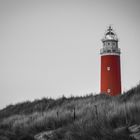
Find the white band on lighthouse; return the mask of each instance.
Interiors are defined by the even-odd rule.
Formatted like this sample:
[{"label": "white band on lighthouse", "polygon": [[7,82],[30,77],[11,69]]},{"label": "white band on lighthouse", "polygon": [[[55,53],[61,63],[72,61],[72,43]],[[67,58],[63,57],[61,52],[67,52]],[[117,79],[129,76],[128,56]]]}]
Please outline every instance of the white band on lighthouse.
[{"label": "white band on lighthouse", "polygon": [[102,56],[111,55],[115,55],[120,56],[120,54],[116,53],[104,53],[100,55]]}]

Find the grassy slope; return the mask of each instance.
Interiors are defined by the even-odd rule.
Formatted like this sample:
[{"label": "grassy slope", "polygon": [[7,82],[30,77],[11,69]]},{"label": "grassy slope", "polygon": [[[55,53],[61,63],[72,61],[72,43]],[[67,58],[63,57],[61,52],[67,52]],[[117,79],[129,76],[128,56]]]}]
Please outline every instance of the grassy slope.
[{"label": "grassy slope", "polygon": [[[140,85],[136,86],[138,87],[133,88],[127,92],[120,96],[115,97],[111,97],[106,95],[99,95],[93,96],[91,95],[83,97],[75,97],[77,98],[72,97],[68,99],[64,97],[56,100],[51,99],[47,99],[37,100],[33,102],[26,102],[14,105],[11,105],[0,111],[0,140],[6,140],[10,139],[11,140],[22,139],[26,136],[31,139],[33,135],[43,131],[54,130],[58,130],[54,133],[53,140],[63,140],[61,139],[70,140],[102,140],[129,140],[127,132],[118,135],[114,130],[122,126],[126,126],[136,124],[140,124]],[[75,109],[75,120],[74,117],[74,107]]]}]

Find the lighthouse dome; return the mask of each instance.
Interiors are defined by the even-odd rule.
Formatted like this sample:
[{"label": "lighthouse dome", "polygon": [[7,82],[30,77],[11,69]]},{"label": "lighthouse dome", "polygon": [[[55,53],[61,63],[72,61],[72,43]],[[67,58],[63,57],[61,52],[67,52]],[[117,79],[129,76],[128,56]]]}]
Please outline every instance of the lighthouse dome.
[{"label": "lighthouse dome", "polygon": [[111,40],[119,41],[118,40],[118,38],[116,34],[112,28],[110,25],[105,33],[104,37],[103,37],[102,41]]}]

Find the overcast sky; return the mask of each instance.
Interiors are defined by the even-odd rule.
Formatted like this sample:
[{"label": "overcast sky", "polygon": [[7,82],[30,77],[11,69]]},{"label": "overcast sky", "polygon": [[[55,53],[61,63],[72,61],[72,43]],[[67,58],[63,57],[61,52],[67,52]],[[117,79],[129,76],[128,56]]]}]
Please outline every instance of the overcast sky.
[{"label": "overcast sky", "polygon": [[21,101],[39,99],[43,97],[50,97],[55,98],[60,97],[63,95],[67,96],[74,95],[84,95],[92,92],[94,94],[100,92],[100,56],[99,52],[102,45],[101,39],[108,25],[112,24],[119,38],[119,46],[121,49],[122,90],[127,90],[139,83],[140,77],[140,8],[140,0],[0,0],[0,108],[2,108],[9,104],[13,104]]}]

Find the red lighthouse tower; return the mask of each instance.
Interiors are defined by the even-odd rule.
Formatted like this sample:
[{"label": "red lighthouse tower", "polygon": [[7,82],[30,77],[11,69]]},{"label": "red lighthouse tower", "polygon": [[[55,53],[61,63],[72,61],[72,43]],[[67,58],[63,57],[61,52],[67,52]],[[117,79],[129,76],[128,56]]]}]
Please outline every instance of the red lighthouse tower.
[{"label": "red lighthouse tower", "polygon": [[101,89],[101,93],[105,93],[113,96],[121,94],[121,80],[120,57],[120,48],[118,48],[118,40],[117,36],[111,26],[110,25],[106,32],[102,40],[103,44],[103,49],[102,47],[100,51],[101,57]]}]

